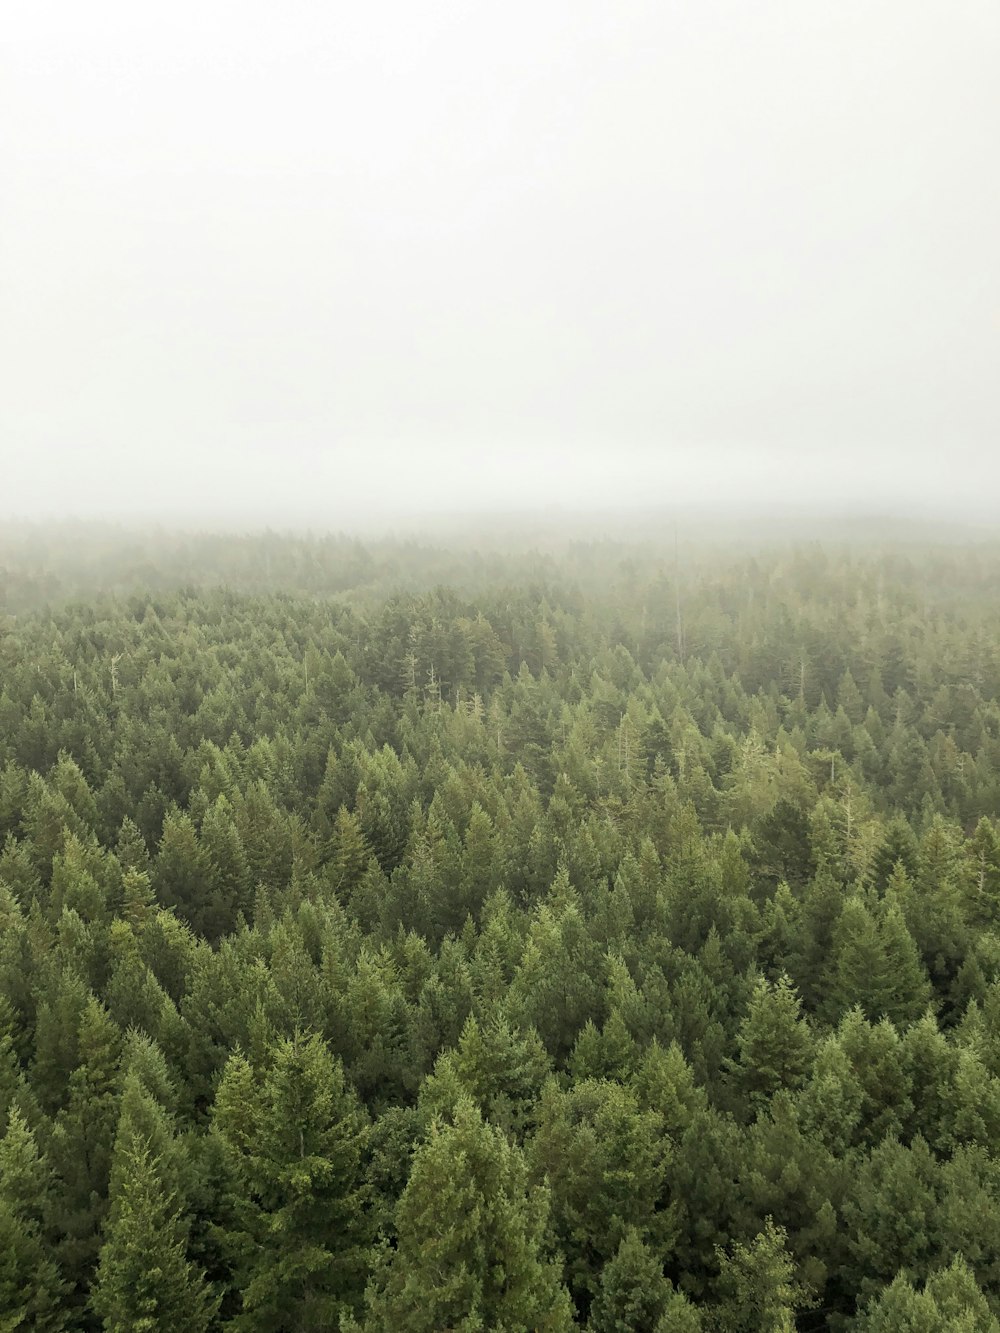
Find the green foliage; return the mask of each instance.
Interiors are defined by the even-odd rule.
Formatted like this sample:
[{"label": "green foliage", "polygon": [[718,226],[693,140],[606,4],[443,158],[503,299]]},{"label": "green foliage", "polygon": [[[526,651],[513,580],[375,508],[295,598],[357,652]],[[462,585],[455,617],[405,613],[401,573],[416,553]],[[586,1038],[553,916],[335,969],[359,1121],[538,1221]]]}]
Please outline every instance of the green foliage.
[{"label": "green foliage", "polygon": [[693,1333],[700,1328],[700,1321],[695,1310],[664,1275],[662,1262],[657,1259],[655,1251],[645,1244],[636,1229],[630,1229],[622,1240],[617,1252],[603,1268],[598,1291],[592,1307],[587,1327],[593,1333],[664,1333],[689,1329]]},{"label": "green foliage", "polygon": [[385,1255],[368,1294],[368,1310],[363,1327],[367,1333],[388,1333],[404,1327],[412,1333],[436,1333],[445,1328],[470,1333],[502,1328],[512,1333],[557,1333],[572,1326],[569,1297],[559,1278],[558,1267],[546,1252],[547,1195],[542,1187],[530,1187],[522,1154],[499,1131],[487,1124],[469,1101],[461,1101],[455,1109],[452,1125],[432,1124],[427,1140],[419,1147],[396,1216],[397,1247]]},{"label": "green foliage", "polygon": [[446,1114],[461,1096],[471,1098],[491,1123],[521,1138],[538,1113],[538,1098],[552,1065],[536,1033],[516,1030],[504,1019],[496,1017],[481,1024],[471,1016],[464,1026],[457,1048],[442,1055],[421,1089],[421,1103],[430,1113]]},{"label": "green foliage", "polygon": [[998,1333],[1000,1323],[970,1270],[961,1258],[956,1258],[949,1268],[938,1271],[929,1278],[922,1290],[916,1290],[908,1278],[901,1274],[876,1298],[872,1299],[853,1324],[858,1333]]},{"label": "green foliage", "polygon": [[768,1218],[763,1229],[748,1246],[737,1242],[729,1253],[719,1252],[721,1301],[713,1313],[715,1325],[722,1333],[794,1333],[796,1312],[809,1304],[809,1293],[793,1278],[794,1264],[786,1249],[786,1234]]},{"label": "green foliage", "polygon": [[739,1055],[732,1067],[733,1080],[741,1101],[746,1101],[754,1109],[767,1104],[780,1089],[795,1089],[801,1085],[811,1064],[813,1052],[813,1039],[801,1012],[801,1004],[787,976],[783,974],[774,986],[762,978],[754,990],[747,1013],[737,1033]]},{"label": "green foliage", "polygon": [[134,1077],[126,1086],[114,1150],[110,1186],[110,1207],[89,1304],[108,1333],[167,1333],[182,1328],[193,1333],[206,1333],[219,1302],[187,1256],[188,1225],[175,1183],[177,1171],[167,1119]]},{"label": "green foliage", "polygon": [[82,1300],[87,1290],[99,1248],[99,1234],[108,1209],[112,1151],[117,1122],[119,1033],[99,1002],[91,996],[85,1006],[78,1029],[78,1062],[70,1077],[67,1103],[55,1118],[51,1143],[51,1157],[57,1180],[58,1203],[55,1215],[59,1235],[56,1256],[65,1275],[74,1285],[74,1299]]},{"label": "green foliage", "polygon": [[677,588],[673,544],[545,541],[544,551],[313,538],[76,534],[33,544],[5,531],[0,551],[0,1329],[475,1330],[774,1330],[993,1329],[1000,1312],[1000,627],[998,548],[689,546]]},{"label": "green foliage", "polygon": [[48,1163],[39,1153],[34,1136],[17,1108],[13,1108],[0,1147],[0,1327],[5,1333],[33,1329],[41,1333],[57,1333],[66,1327],[66,1315],[61,1303],[66,1290],[53,1258],[46,1223],[52,1205],[53,1183]]},{"label": "green foliage", "polygon": [[667,1178],[671,1152],[661,1116],[656,1111],[642,1109],[633,1090],[606,1079],[578,1083],[565,1093],[551,1080],[542,1092],[538,1128],[528,1151],[535,1176],[549,1184],[554,1227],[566,1260],[567,1281],[579,1306],[585,1309],[599,1287],[601,1269],[613,1257],[629,1229],[652,1241],[662,1255],[673,1239],[673,1217],[667,1205]]},{"label": "green foliage", "polygon": [[345,1086],[342,1067],[318,1036],[294,1036],[269,1048],[267,1068],[255,1070],[239,1053],[230,1057],[219,1085],[213,1113],[214,1128],[228,1150],[233,1176],[233,1228],[228,1240],[243,1306],[231,1326],[247,1330],[319,1330],[334,1327],[342,1312],[358,1305],[364,1284],[369,1223],[366,1215],[361,1163],[367,1136],[367,1119],[353,1092]]},{"label": "green foliage", "polygon": [[852,1005],[859,1005],[870,1019],[887,1018],[900,1025],[913,1021],[924,1011],[931,995],[931,989],[916,946],[897,903],[890,899],[873,913],[860,897],[851,897],[845,903],[834,931],[826,1011],[833,1020]]}]

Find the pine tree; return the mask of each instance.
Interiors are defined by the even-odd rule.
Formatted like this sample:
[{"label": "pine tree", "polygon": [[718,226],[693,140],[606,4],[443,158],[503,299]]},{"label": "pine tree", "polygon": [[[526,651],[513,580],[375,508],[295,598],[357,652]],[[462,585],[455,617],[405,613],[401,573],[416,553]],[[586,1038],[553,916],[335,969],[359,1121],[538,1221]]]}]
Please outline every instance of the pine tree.
[{"label": "pine tree", "polygon": [[952,1264],[929,1277],[922,1291],[917,1291],[908,1277],[901,1273],[876,1297],[872,1298],[853,1324],[858,1333],[1000,1333],[1000,1323],[969,1267],[959,1255]]},{"label": "pine tree", "polygon": [[809,1026],[801,1012],[801,1003],[788,977],[783,974],[774,986],[763,978],[759,979],[752,995],[747,1013],[737,1035],[739,1058],[731,1064],[733,1082],[741,1097],[746,1098],[751,1108],[759,1109],[781,1088],[793,1090],[802,1085],[813,1055],[813,1041]]},{"label": "pine tree", "polygon": [[206,812],[202,824],[199,843],[207,864],[207,873],[196,900],[198,930],[212,941],[217,940],[235,928],[240,912],[248,916],[253,892],[245,849],[234,821],[232,807],[224,795],[220,795]]},{"label": "pine tree", "polygon": [[913,1114],[912,1087],[907,1068],[906,1054],[898,1031],[886,1018],[875,1024],[869,1022],[857,1007],[845,1015],[838,1027],[834,1041],[850,1064],[852,1088],[847,1097],[853,1102],[853,1086],[861,1091],[857,1134],[859,1141],[873,1147],[889,1136],[902,1137],[903,1129]]},{"label": "pine tree", "polygon": [[884,1012],[886,1017],[901,1026],[918,1018],[932,998],[931,983],[921,962],[918,947],[909,929],[900,905],[892,897],[887,897],[883,908],[880,925],[881,940],[888,976],[895,979],[895,995]]},{"label": "pine tree", "polygon": [[147,846],[140,830],[134,821],[127,815],[122,819],[115,846],[115,854],[124,874],[129,871],[141,874],[149,874],[151,863]]},{"label": "pine tree", "polygon": [[834,933],[825,1010],[830,1020],[835,1021],[850,1007],[858,1004],[871,1020],[886,1017],[899,1024],[915,1021],[923,1012],[930,998],[930,985],[916,946],[895,900],[890,898],[875,915],[859,897],[855,896],[845,902]]},{"label": "pine tree", "polygon": [[256,1075],[244,1056],[231,1056],[219,1086],[213,1114],[215,1128],[228,1150],[234,1178],[235,1228],[228,1241],[242,1294],[242,1309],[232,1328],[248,1332],[293,1329],[306,1333],[335,1327],[342,1312],[358,1306],[362,1292],[370,1232],[361,1169],[368,1123],[354,1093],[345,1084],[342,1067],[318,1036],[296,1036],[268,1050],[269,1066]]},{"label": "pine tree", "polygon": [[666,1198],[672,1147],[657,1111],[641,1109],[634,1091],[610,1080],[592,1080],[574,1085],[564,1093],[552,1079],[544,1088],[538,1113],[539,1125],[528,1152],[535,1176],[546,1179],[551,1190],[553,1226],[566,1258],[567,1283],[579,1308],[585,1310],[597,1291],[602,1267],[614,1256],[630,1225],[657,1247],[666,1248],[674,1240],[674,1217]]},{"label": "pine tree", "polygon": [[52,1204],[52,1178],[47,1162],[39,1153],[34,1136],[16,1106],[11,1112],[5,1135],[0,1142],[0,1329],[5,1333],[34,1330],[38,1333],[57,1333],[65,1327],[66,1317],[60,1306],[64,1288],[46,1233],[46,1220]]},{"label": "pine tree", "polygon": [[872,868],[873,881],[878,889],[884,891],[897,867],[901,864],[906,875],[912,880],[917,875],[918,861],[918,843],[910,825],[903,817],[897,815],[889,821],[885,828],[882,845],[877,851]]},{"label": "pine tree", "polygon": [[122,878],[122,898],[121,915],[131,928],[138,931],[156,914],[156,901],[148,872],[126,866]]},{"label": "pine tree", "polygon": [[334,892],[342,902],[349,903],[371,858],[371,853],[365,841],[358,817],[342,805],[334,817],[331,832],[324,848],[325,865],[325,875]]},{"label": "pine tree", "polygon": [[528,1185],[524,1156],[498,1130],[486,1124],[471,1103],[463,1100],[455,1110],[453,1125],[434,1125],[415,1155],[411,1175],[396,1212],[397,1248],[387,1253],[368,1295],[368,1310],[363,1326],[365,1333],[441,1333],[445,1328],[460,1333],[484,1333],[492,1328],[510,1333],[568,1333],[572,1325],[568,1294],[560,1282],[558,1266],[544,1251],[548,1206],[545,1190]]},{"label": "pine tree", "polygon": [[737,1242],[729,1253],[719,1251],[720,1274],[719,1287],[722,1297],[716,1311],[716,1325],[721,1333],[795,1333],[795,1312],[809,1305],[809,1293],[794,1277],[794,1263],[787,1251],[785,1232],[768,1217],[764,1229],[749,1246]]},{"label": "pine tree", "polygon": [[9,1118],[15,1109],[19,1111],[26,1122],[33,1127],[41,1122],[42,1114],[35,1096],[21,1067],[10,1031],[12,1025],[9,1016],[9,1006],[0,994],[0,1135],[6,1132]]},{"label": "pine tree", "polygon": [[213,1320],[218,1301],[187,1257],[187,1230],[176,1194],[165,1186],[161,1161],[149,1141],[126,1126],[116,1143],[111,1189],[111,1206],[90,1301],[106,1333],[205,1333]]},{"label": "pine tree", "polygon": [[969,898],[970,916],[980,926],[996,922],[1000,913],[1000,836],[995,825],[983,816],[977,825],[975,831],[966,848],[966,856],[970,864],[971,873],[967,877],[970,882]]},{"label": "pine tree", "polygon": [[457,1099],[462,1096],[472,1099],[487,1120],[520,1139],[534,1119],[541,1087],[551,1070],[551,1063],[537,1035],[532,1031],[523,1032],[497,1016],[480,1023],[471,1016],[464,1025],[457,1048],[442,1055],[421,1088],[420,1108],[438,1116],[450,1114]]},{"label": "pine tree", "polygon": [[211,873],[208,856],[200,845],[193,822],[188,815],[175,810],[168,813],[164,821],[154,869],[153,882],[159,901],[169,907],[176,907],[181,915],[199,930],[202,924],[200,902]]},{"label": "pine tree", "polygon": [[570,1053],[578,1032],[588,1018],[603,1018],[599,986],[599,947],[587,930],[577,897],[563,870],[556,878],[547,901],[535,913],[519,968],[510,991],[512,1012],[525,1027],[535,1027],[552,1057],[565,1059]]},{"label": "pine tree", "polygon": [[38,1006],[34,1038],[34,1063],[31,1081],[44,1110],[52,1114],[64,1105],[68,1092],[68,1079],[78,1062],[80,1023],[90,995],[87,985],[74,969],[66,968],[57,971],[51,979]]},{"label": "pine tree", "polygon": [[917,1022],[911,1025],[903,1036],[902,1049],[906,1072],[910,1083],[913,1113],[906,1127],[908,1138],[918,1133],[937,1151],[951,1145],[957,1112],[955,1085],[962,1054],[941,1030],[933,1014],[928,1012]]},{"label": "pine tree", "polygon": [[859,1166],[851,1192],[842,1209],[848,1251],[839,1264],[841,1282],[860,1299],[869,1299],[902,1268],[917,1278],[926,1275],[937,1259],[937,1216],[940,1206],[937,1165],[925,1142],[919,1136],[907,1147],[888,1135]]},{"label": "pine tree", "polygon": [[[696,1318],[695,1311],[664,1275],[662,1262],[635,1229],[630,1229],[623,1238],[617,1252],[602,1270],[599,1289],[591,1309],[587,1327],[590,1333],[656,1333],[667,1327],[684,1327],[679,1322],[683,1311]],[[668,1311],[674,1323],[667,1324]]]},{"label": "pine tree", "polygon": [[74,1285],[73,1304],[82,1303],[91,1279],[100,1244],[100,1230],[107,1210],[112,1151],[118,1110],[118,1061],[120,1034],[102,1006],[92,996],[87,1002],[80,1023],[78,1038],[79,1063],[70,1076],[68,1103],[56,1118],[51,1143],[51,1160],[58,1179],[54,1220],[59,1232],[58,1258],[65,1277]]}]

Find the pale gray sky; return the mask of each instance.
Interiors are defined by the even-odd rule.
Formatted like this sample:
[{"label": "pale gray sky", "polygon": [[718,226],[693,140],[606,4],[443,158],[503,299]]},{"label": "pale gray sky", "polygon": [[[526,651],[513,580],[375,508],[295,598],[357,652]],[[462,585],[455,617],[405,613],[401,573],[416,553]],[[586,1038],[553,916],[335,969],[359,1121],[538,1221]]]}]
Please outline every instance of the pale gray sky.
[{"label": "pale gray sky", "polygon": [[704,497],[991,505],[1000,479],[1000,12],[997,0],[507,0],[503,3],[264,0],[6,0],[0,40],[0,515],[51,512],[349,516],[358,510],[664,502]]}]

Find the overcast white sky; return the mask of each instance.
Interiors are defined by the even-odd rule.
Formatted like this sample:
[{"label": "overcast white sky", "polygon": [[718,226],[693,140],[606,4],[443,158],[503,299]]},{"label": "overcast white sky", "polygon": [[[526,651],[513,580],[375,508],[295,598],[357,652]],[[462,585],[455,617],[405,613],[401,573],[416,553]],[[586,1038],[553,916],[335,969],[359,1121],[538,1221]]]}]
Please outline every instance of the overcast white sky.
[{"label": "overcast white sky", "polygon": [[264,0],[6,0],[0,47],[0,514],[220,514],[341,520],[361,511],[662,502],[704,498],[991,506],[1000,480],[1000,4],[995,0],[506,0],[502,3]]}]

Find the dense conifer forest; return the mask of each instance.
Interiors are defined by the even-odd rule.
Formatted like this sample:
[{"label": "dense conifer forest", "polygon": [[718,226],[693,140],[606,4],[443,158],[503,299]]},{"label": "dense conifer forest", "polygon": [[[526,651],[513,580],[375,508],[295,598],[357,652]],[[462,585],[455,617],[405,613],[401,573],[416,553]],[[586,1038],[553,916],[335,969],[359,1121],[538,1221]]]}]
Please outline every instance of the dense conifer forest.
[{"label": "dense conifer forest", "polygon": [[7,535],[0,553],[0,1329],[274,1333],[561,1333],[777,1333],[794,1329],[860,1333],[998,1333],[1000,1321],[1000,555],[997,544],[791,542],[557,541],[541,549],[284,536],[174,537],[66,530]]}]

